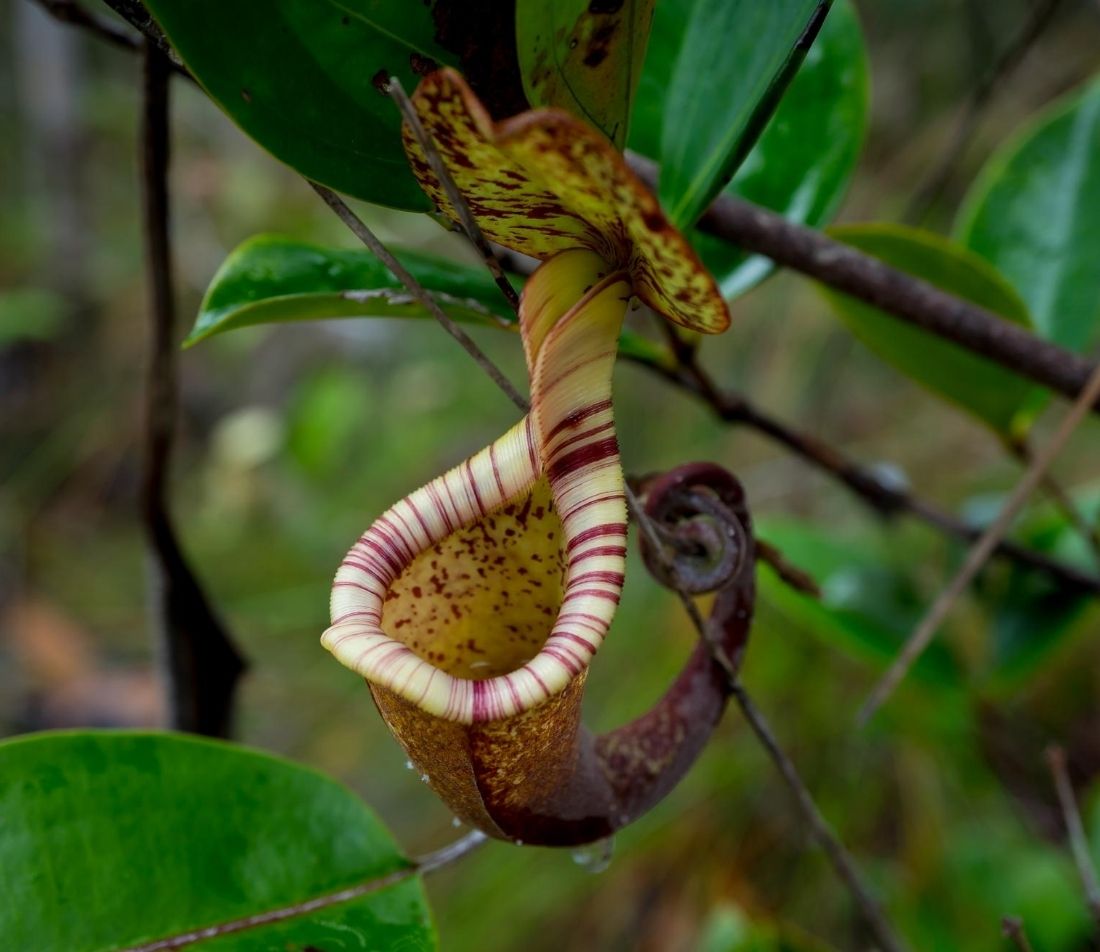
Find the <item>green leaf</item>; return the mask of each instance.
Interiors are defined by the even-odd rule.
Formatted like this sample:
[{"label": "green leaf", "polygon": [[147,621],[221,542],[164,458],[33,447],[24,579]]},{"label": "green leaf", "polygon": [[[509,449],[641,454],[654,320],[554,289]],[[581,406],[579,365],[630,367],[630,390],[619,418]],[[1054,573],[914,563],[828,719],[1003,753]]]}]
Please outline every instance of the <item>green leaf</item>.
[{"label": "green leaf", "polygon": [[[197,319],[184,347],[232,329],[255,325],[336,318],[425,318],[431,316],[369,250],[332,249],[276,235],[258,235],[245,241],[232,252],[215,275],[201,305]],[[516,316],[486,270],[405,250],[397,256],[416,279],[435,296],[445,312],[456,321],[500,328],[516,327]],[[620,338],[620,354],[648,361],[666,362],[666,349],[628,330]]]},{"label": "green leaf", "polygon": [[[251,325],[345,317],[427,317],[427,311],[407,293],[400,281],[369,251],[327,248],[276,235],[259,235],[247,240],[231,253],[214,277],[202,303],[196,324],[184,344],[188,346],[218,333]],[[400,252],[399,259],[424,286],[435,293],[443,309],[455,320],[499,326],[500,320],[514,321],[515,316],[487,271],[412,252]]]},{"label": "green leaf", "polygon": [[[867,56],[858,18],[849,0],[836,0],[818,37],[759,140],[723,192],[767,207],[798,223],[816,227],[828,221],[838,206],[856,165],[865,132],[869,108]],[[670,80],[698,0],[663,0],[657,6],[650,42],[632,120],[630,148],[662,162],[662,137]],[[751,256],[717,238],[695,231],[690,238],[727,297],[743,294],[774,270],[773,262],[761,256]],[[739,44],[753,41],[750,37],[729,42],[719,61],[722,70],[737,68]]]},{"label": "green leaf", "polygon": [[993,263],[1014,285],[1028,305],[1039,335],[1081,353],[1100,339],[1100,141],[1100,80],[1095,80],[1049,110],[991,158],[966,199],[957,232],[960,241]]},{"label": "green leaf", "polygon": [[608,136],[618,149],[624,148],[630,108],[642,68],[655,0],[608,0],[593,2],[589,0],[517,0],[515,7],[517,51],[525,93],[532,106],[559,107],[585,119]]},{"label": "green leaf", "polygon": [[[835,312],[847,326],[872,351],[918,383],[969,412],[1005,438],[1012,438],[1029,420],[1025,410],[1034,408],[1034,387],[1024,379],[951,342],[904,323],[856,299],[822,288]],[[945,291],[975,303],[1013,323],[1029,326],[1028,308],[1009,284],[981,258],[941,237],[924,231],[892,224],[865,224],[830,228],[831,236]]]},{"label": "green leaf", "polygon": [[[795,591],[768,570],[759,572],[762,597],[815,638],[884,669],[895,657],[926,608],[926,596],[914,584],[903,564],[895,564],[897,553],[869,538],[857,544],[838,539],[836,535],[806,524],[766,518],[756,526],[759,537],[776,546],[793,565],[811,574],[822,592],[819,600]],[[960,684],[958,664],[943,639],[933,642],[916,663],[912,673],[921,680],[944,687]]]},{"label": "green leaf", "polygon": [[425,211],[431,208],[408,169],[400,138],[400,116],[394,103],[374,86],[376,75],[396,74],[409,90],[417,84],[417,70],[429,67],[432,61],[456,66],[454,59],[434,40],[435,26],[428,5],[406,0],[245,0],[148,0],[148,8],[199,83],[236,124],[273,155],[308,178],[358,198],[398,208]]},{"label": "green leaf", "polygon": [[820,0],[772,0],[766,4],[749,0],[697,0],[692,5],[664,99],[660,160],[661,166],[660,197],[671,220],[681,228],[689,228],[726,183],[744,154],[741,141],[753,132],[757,111],[774,93],[774,84],[801,56],[794,49],[812,17],[818,15]]},{"label": "green leaf", "polygon": [[[34,735],[0,743],[0,930],[6,948],[54,952],[105,952],[286,906],[400,872],[409,866],[380,822],[353,793],[328,778],[290,762],[228,744],[171,734],[85,731]],[[221,950],[435,948],[435,940],[419,877],[399,877],[360,897],[285,921],[248,930],[201,945]]]},{"label": "green leaf", "polygon": [[[1060,583],[1050,575],[1007,560],[999,560],[985,571],[973,593],[985,605],[990,616],[988,649],[985,664],[986,688],[1009,696],[1060,655],[1078,634],[1087,638],[1095,621],[1089,614],[1097,608],[1094,596]],[[1014,529],[1013,538],[1028,548],[1074,566],[1087,573],[1095,572],[1096,562],[1090,547],[1056,504],[1048,502],[1030,510]],[[969,501],[963,513],[969,523],[984,527],[993,521],[1005,502],[1003,494],[990,494]],[[1100,516],[1100,486],[1076,487],[1071,498],[1085,520],[1094,524]]]}]

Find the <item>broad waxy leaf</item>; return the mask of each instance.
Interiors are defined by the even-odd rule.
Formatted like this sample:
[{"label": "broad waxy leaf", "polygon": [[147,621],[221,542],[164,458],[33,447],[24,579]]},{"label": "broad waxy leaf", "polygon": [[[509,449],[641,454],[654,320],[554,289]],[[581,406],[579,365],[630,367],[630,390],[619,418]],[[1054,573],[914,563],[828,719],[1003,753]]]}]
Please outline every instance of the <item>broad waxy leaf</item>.
[{"label": "broad waxy leaf", "polygon": [[672,222],[682,229],[691,225],[728,181],[742,155],[739,146],[757,110],[795,52],[795,46],[820,7],[828,7],[830,0],[775,0],[766,4],[747,0],[695,0],[670,77],[664,105],[660,160],[661,174],[659,194]]},{"label": "broad waxy leaf", "polygon": [[517,0],[515,9],[517,51],[525,92],[532,107],[559,107],[580,116],[605,133],[619,150],[625,146],[630,107],[641,73],[655,0],[554,0]]},{"label": "broad waxy leaf", "polygon": [[[188,346],[213,335],[244,326],[341,317],[428,317],[427,312],[370,251],[327,248],[276,235],[257,235],[238,246],[219,269],[205,295],[194,328],[184,344]],[[487,271],[412,252],[400,252],[399,259],[424,286],[432,291],[445,311],[455,320],[499,326],[501,321],[514,321],[514,315]]]},{"label": "broad waxy leaf", "polygon": [[[869,104],[867,56],[858,19],[850,0],[836,0],[815,42],[759,140],[723,191],[771,209],[796,222],[816,227],[828,221],[838,205],[856,164],[867,122]],[[657,6],[651,38],[632,118],[629,145],[633,150],[660,161],[663,123],[670,81],[697,0],[663,0]],[[771,273],[775,265],[768,259],[750,255],[712,236],[694,230],[689,237],[728,299],[745,292]],[[717,68],[731,71],[739,66],[738,44],[756,42],[752,36],[738,32],[727,38],[728,49]]]},{"label": "broad waxy leaf", "polygon": [[[238,328],[276,323],[344,318],[431,318],[430,314],[406,292],[402,284],[367,250],[328,248],[276,235],[258,235],[245,241],[229,255],[212,280],[185,346],[190,346],[215,335]],[[455,321],[515,330],[515,315],[484,268],[468,266],[404,250],[397,256]],[[664,348],[635,333],[624,331],[620,339],[620,354],[658,361],[667,357]]]},{"label": "broad waxy leaf", "polygon": [[1051,109],[991,158],[965,201],[958,229],[959,240],[994,264],[1007,277],[1028,304],[1038,334],[1077,352],[1083,352],[1100,338],[1100,102],[1100,80],[1095,80]]},{"label": "broad waxy leaf", "polygon": [[147,6],[183,60],[209,95],[243,130],[277,158],[309,178],[347,194],[391,207],[422,211],[431,209],[408,170],[400,139],[400,116],[393,102],[374,86],[376,75],[395,74],[410,90],[418,80],[417,73],[455,59],[434,41],[435,28],[429,6],[419,2],[380,2],[373,0],[283,0],[275,4],[257,0],[150,0]]},{"label": "broad waxy leaf", "polygon": [[[86,731],[33,735],[0,743],[0,931],[7,947],[48,952],[106,952],[279,908],[402,871],[408,864],[372,811],[347,789],[312,770],[242,747],[176,734]],[[291,919],[194,945],[218,950],[435,948],[435,940],[419,877],[409,875],[358,898]]]},{"label": "broad waxy leaf", "polygon": [[[823,292],[844,324],[877,355],[926,388],[965,409],[1007,439],[1029,421],[1026,409],[1035,405],[1031,398],[1036,390],[1026,380],[957,345],[899,321],[860,301],[823,288]],[[831,236],[943,290],[973,302],[1011,322],[1029,326],[1027,306],[1001,276],[982,259],[947,240],[928,232],[893,224],[867,224],[830,228]]]}]

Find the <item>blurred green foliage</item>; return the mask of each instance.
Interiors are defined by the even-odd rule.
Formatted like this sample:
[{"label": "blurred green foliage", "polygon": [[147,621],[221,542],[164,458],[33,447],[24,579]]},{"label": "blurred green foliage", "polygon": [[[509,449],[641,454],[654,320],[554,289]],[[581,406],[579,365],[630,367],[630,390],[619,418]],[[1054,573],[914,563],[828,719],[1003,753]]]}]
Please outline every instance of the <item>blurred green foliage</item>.
[{"label": "blurred green foliage", "polygon": [[[821,605],[783,587],[767,570],[744,676],[831,821],[865,866],[891,917],[915,948],[1004,949],[1000,917],[1022,915],[1037,950],[1087,950],[1087,918],[1040,753],[1050,741],[1066,743],[1097,859],[1100,855],[1100,619],[1095,605],[998,561],[961,604],[920,670],[871,728],[857,733],[850,719],[884,659],[960,559],[960,548],[918,524],[880,521],[837,487],[750,431],[726,428],[642,369],[623,364],[617,371],[618,416],[628,472],[649,472],[695,458],[721,461],[743,479],[764,536],[820,581]],[[136,62],[49,22],[20,0],[3,0],[1,44],[0,176],[0,402],[0,722],[7,733],[48,725],[148,723],[156,719],[153,659],[148,646],[141,543],[134,519],[144,315],[135,179]],[[451,816],[409,771],[360,683],[319,649],[331,576],[345,548],[383,507],[488,442],[514,420],[514,411],[433,324],[382,320],[243,329],[185,354],[175,501],[188,551],[253,664],[241,697],[240,738],[339,776],[375,808],[410,854],[452,838]],[[611,868],[595,877],[561,853],[493,844],[427,881],[445,949],[807,949],[860,946],[849,899],[803,827],[771,765],[733,715],[685,783],[655,811],[619,837]],[[920,493],[956,507],[1003,492],[1018,471],[979,427],[856,347],[807,285],[784,274],[737,302],[735,327],[703,353],[718,379],[863,460],[890,459]],[[876,89],[867,146],[843,218],[889,220],[942,149],[958,104],[1027,8],[1024,3],[975,2],[969,15],[947,0],[859,4]],[[198,90],[176,84],[173,186],[182,318],[190,322],[217,267],[241,241],[263,230],[350,250],[352,242],[303,183],[239,134]],[[694,643],[674,599],[654,587],[632,555],[623,610],[592,671],[588,718],[595,728],[615,725],[650,706]],[[982,124],[932,218],[943,231],[981,164],[1033,110],[1081,83],[1095,66],[1097,11],[1083,1],[1069,4]],[[364,207],[382,239],[469,262],[458,242],[426,219]],[[1026,542],[1090,568],[1090,555],[1053,509],[1038,505],[1018,531]],[[1097,422],[1089,421],[1058,465],[1058,477],[1075,489],[1096,479]],[[523,379],[518,340],[478,328],[474,334],[514,379]],[[43,63],[68,79],[46,87]]]}]

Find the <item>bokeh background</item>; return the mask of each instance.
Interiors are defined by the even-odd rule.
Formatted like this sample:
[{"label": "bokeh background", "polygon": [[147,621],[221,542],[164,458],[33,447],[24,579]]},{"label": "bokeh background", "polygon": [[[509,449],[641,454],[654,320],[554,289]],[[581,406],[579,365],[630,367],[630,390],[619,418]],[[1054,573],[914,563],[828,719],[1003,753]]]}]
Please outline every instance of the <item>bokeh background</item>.
[{"label": "bokeh background", "polygon": [[[136,502],[146,321],[137,186],[138,59],[56,23],[27,0],[0,0],[0,735],[57,726],[159,724],[164,713],[145,600],[146,575]],[[360,682],[319,647],[332,571],[353,539],[385,506],[493,439],[514,421],[514,409],[431,322],[348,321],[237,331],[182,354],[181,438],[174,464],[174,508],[188,555],[252,665],[239,695],[238,739],[326,770],[372,803],[410,854],[433,848],[453,837],[452,818],[406,765]],[[1048,742],[1064,742],[1096,852],[1100,855],[1100,616],[1091,605],[1000,565],[987,572],[944,629],[938,662],[913,678],[870,728],[853,727],[854,711],[881,667],[881,657],[767,576],[743,676],[831,821],[866,869],[899,929],[920,949],[1002,949],[1001,916],[1023,915],[1038,950],[1095,950],[1042,753]],[[430,878],[428,888],[446,950],[864,948],[848,896],[813,843],[771,765],[734,712],[689,777],[658,809],[618,837],[610,866],[595,874],[590,857],[494,844]],[[926,394],[852,340],[808,281],[781,273],[736,303],[734,328],[703,351],[712,373],[772,412],[962,513],[982,514],[1021,472],[985,429]],[[848,608],[877,632],[901,639],[962,557],[959,547],[916,522],[884,522],[843,489],[751,431],[721,426],[703,407],[636,366],[617,369],[618,418],[627,472],[644,473],[694,459],[715,459],[741,476],[761,530],[817,576],[834,619]],[[1007,0],[879,0],[859,4],[871,58],[873,103],[870,133],[840,221],[895,220],[948,140],[963,101],[1032,6]],[[302,182],[247,140],[194,87],[173,85],[173,226],[183,334],[214,271],[235,244],[262,230],[353,248],[355,242]],[[946,231],[964,189],[987,154],[1029,115],[1098,68],[1100,6],[1068,0],[991,101],[928,222]],[[693,635],[674,598],[657,588],[634,560],[621,613],[591,675],[587,717],[596,728],[613,726],[647,708],[691,650]],[[383,239],[458,256],[467,252],[428,219],[362,207]],[[1100,423],[1087,422],[1055,468],[1060,481],[1096,503]],[[986,677],[988,657],[1006,639],[1049,638],[1051,649],[1024,677]],[[1039,505],[1021,529],[1030,541],[1090,567],[1085,550]],[[514,378],[523,379],[518,339],[486,330],[475,336]]]}]

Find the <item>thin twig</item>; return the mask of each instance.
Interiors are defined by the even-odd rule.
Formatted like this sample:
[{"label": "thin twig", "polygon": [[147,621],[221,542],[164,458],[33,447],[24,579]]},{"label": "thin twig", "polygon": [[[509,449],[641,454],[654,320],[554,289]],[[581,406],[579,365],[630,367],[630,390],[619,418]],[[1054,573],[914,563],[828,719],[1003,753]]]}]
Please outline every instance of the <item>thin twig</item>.
[{"label": "thin twig", "polygon": [[949,181],[956,164],[972,137],[984,110],[996,92],[1020,64],[1050,23],[1060,4],[1060,0],[1040,0],[1031,10],[1025,23],[974,87],[953,132],[950,142],[941,153],[935,166],[917,188],[903,215],[903,220],[917,222],[923,220]]},{"label": "thin twig", "polygon": [[752,730],[779,770],[805,819],[809,822],[814,837],[822,847],[834,869],[852,893],[868,926],[872,931],[883,952],[899,952],[905,947],[894,934],[877,901],[865,886],[853,861],[821,813],[794,765],[777,741],[767,721],[738,680],[731,685],[731,690]]},{"label": "thin twig", "polygon": [[897,658],[868,696],[857,717],[858,724],[865,724],[905,677],[912,665],[927,647],[959,597],[985,563],[1066,442],[1088,413],[1090,407],[1100,396],[1100,367],[1097,367],[1083,392],[1064,418],[1053,436],[1037,455],[1004,504],[997,518],[985,531],[969,552],[960,570],[938,597],[907,641]]},{"label": "thin twig", "polygon": [[405,867],[382,876],[322,896],[269,911],[178,934],[126,949],[121,952],[166,952],[198,942],[252,930],[352,901],[402,882],[417,874],[426,874],[443,867],[465,856],[484,843],[488,837],[478,831],[473,831],[460,839],[432,853],[427,854]]},{"label": "thin twig", "polygon": [[[1074,399],[1083,390],[1095,365],[1089,361],[1053,343],[1044,340],[974,304],[955,297],[813,229],[789,221],[772,211],[722,194],[696,223],[701,230],[811,277],[938,336],[944,337],[1056,392]],[[137,0],[104,0],[134,26],[170,50],[163,35]],[[658,175],[656,163],[632,154],[628,160],[642,180],[655,189]]]},{"label": "thin twig", "polygon": [[1025,930],[1022,920],[1018,917],[1005,916],[1002,920],[1002,932],[1013,944],[1019,952],[1034,952]]},{"label": "thin twig", "polygon": [[514,310],[519,308],[519,297],[504,272],[501,264],[493,252],[452,177],[446,169],[437,148],[424,127],[414,105],[397,77],[391,75],[384,89],[397,105],[424,153],[434,174],[446,193],[451,205],[459,219],[463,230],[480,255],[505,298]]},{"label": "thin twig", "polygon": [[813,598],[819,599],[822,593],[816,581],[809,573],[788,561],[780,549],[764,540],[757,539],[755,543],[757,559],[768,565],[776,574],[778,578],[791,588]]},{"label": "thin twig", "polygon": [[525,412],[529,409],[529,403],[464,330],[445,313],[434,298],[388,250],[369,228],[339,196],[325,186],[310,181],[311,186],[352,232],[370,249],[421,304],[463,348],[519,409]]},{"label": "thin twig", "polygon": [[229,736],[235,688],[245,668],[244,660],[211,607],[179,545],[169,511],[169,467],[175,435],[178,383],[176,362],[175,311],[169,220],[169,97],[170,63],[155,45],[146,40],[141,141],[144,245],[149,288],[150,337],[145,395],[146,411],[141,501],[149,555],[152,597],[168,680],[171,724],[178,729],[214,736]]},{"label": "thin twig", "polygon": [[1071,850],[1089,909],[1098,926],[1100,926],[1100,884],[1090,853],[1084,829],[1068,771],[1065,752],[1059,745],[1048,748],[1046,755],[1057,793]]},{"label": "thin twig", "polygon": [[[678,366],[652,362],[641,357],[630,357],[633,361],[660,375],[665,380],[697,397],[725,422],[749,427],[772,440],[841,483],[865,504],[887,517],[899,514],[912,516],[941,531],[963,541],[973,542],[980,538],[982,531],[901,486],[886,483],[872,470],[861,465],[815,435],[796,430],[767,413],[738,392],[719,389],[692,354],[677,353]],[[1075,589],[1100,594],[1100,578],[1007,539],[1001,539],[995,551],[999,555],[1044,572]]]}]

